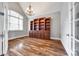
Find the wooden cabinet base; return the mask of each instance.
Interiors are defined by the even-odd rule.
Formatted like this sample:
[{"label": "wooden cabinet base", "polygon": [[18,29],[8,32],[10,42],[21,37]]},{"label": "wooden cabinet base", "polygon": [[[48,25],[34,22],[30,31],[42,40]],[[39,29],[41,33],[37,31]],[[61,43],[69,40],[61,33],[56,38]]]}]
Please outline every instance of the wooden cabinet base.
[{"label": "wooden cabinet base", "polygon": [[29,37],[42,39],[50,39],[50,31],[44,30],[36,31],[33,30],[29,31]]}]

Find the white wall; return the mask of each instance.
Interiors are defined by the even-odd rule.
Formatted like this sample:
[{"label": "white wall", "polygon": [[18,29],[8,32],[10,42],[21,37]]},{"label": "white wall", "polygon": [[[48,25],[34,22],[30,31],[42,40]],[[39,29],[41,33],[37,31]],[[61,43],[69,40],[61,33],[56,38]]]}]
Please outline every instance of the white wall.
[{"label": "white wall", "polygon": [[[69,12],[69,4],[70,3],[67,2],[63,3],[61,7],[62,7],[61,10],[61,40],[63,44],[63,45],[65,48],[69,56],[71,53],[70,54],[71,50],[70,47],[71,41],[70,37],[71,33],[70,35],[71,30],[70,27],[71,29],[70,24],[70,19],[69,15],[70,17]],[[66,35],[69,34],[69,36]]]},{"label": "white wall", "polygon": [[8,6],[10,10],[13,10],[21,14],[21,16],[22,14],[24,18],[23,21],[23,30],[21,31],[9,31],[8,33],[9,39],[12,39],[18,37],[27,36],[28,34],[27,35],[28,31],[27,32],[28,28],[28,20],[26,16],[21,8],[18,3],[14,2],[16,3],[11,2],[7,4],[9,5]]}]

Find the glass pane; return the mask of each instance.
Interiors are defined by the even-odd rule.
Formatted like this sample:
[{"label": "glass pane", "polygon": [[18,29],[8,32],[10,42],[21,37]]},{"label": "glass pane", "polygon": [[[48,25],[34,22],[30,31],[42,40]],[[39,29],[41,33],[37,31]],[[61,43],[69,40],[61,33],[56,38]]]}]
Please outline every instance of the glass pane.
[{"label": "glass pane", "polygon": [[18,17],[21,19],[23,19],[23,16],[19,14],[18,13]]},{"label": "glass pane", "polygon": [[10,24],[10,28],[8,29],[13,30],[18,30],[18,24]]},{"label": "glass pane", "polygon": [[23,30],[23,20],[19,20],[19,30]]},{"label": "glass pane", "polygon": [[18,18],[10,17],[9,22],[11,23],[18,24]]},{"label": "glass pane", "polygon": [[79,21],[78,21],[76,22],[75,23],[75,38],[79,40]]},{"label": "glass pane", "polygon": [[10,15],[13,16],[18,17],[18,13],[14,11],[10,10]]},{"label": "glass pane", "polygon": [[75,55],[78,56],[79,56],[79,42],[75,41]]},{"label": "glass pane", "polygon": [[18,18],[13,17],[9,17],[9,29],[12,30],[18,30]]},{"label": "glass pane", "polygon": [[78,19],[79,17],[79,2],[76,2],[75,5],[75,18]]},{"label": "glass pane", "polygon": [[9,21],[8,22],[8,26],[9,30],[23,30],[23,16],[16,12],[11,10],[8,11],[9,16],[8,17]]}]

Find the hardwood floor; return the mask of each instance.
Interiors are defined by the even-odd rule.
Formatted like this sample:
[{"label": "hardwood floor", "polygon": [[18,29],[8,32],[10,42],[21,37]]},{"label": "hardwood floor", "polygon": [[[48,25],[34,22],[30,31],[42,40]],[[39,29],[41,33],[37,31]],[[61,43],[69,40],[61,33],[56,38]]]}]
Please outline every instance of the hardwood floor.
[{"label": "hardwood floor", "polygon": [[25,37],[23,38],[12,40],[9,41],[9,49],[7,54],[10,56],[66,56],[67,54],[64,49],[60,41],[58,40],[44,40],[42,39],[30,38]]}]

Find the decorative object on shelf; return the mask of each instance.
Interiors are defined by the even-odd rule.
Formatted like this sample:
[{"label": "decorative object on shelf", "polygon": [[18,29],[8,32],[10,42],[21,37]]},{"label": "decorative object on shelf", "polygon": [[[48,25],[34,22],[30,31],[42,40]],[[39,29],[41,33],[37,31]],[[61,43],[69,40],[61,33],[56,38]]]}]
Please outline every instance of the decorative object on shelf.
[{"label": "decorative object on shelf", "polygon": [[31,5],[31,3],[26,10],[26,14],[30,16],[33,16],[35,14]]}]

